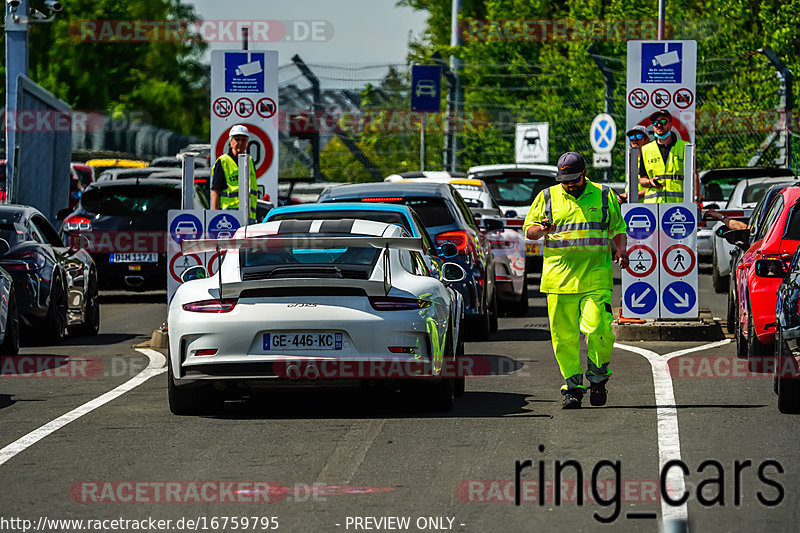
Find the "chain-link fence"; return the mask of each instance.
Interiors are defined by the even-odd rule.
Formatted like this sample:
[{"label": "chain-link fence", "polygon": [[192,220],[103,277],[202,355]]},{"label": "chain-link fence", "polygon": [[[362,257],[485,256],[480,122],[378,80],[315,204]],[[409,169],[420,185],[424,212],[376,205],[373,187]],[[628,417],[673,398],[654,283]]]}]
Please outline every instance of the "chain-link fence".
[{"label": "chain-link fence", "polygon": [[[420,169],[420,114],[410,111],[411,68],[406,65],[308,65],[320,83],[315,115],[298,123],[297,118],[316,108],[311,83],[291,63],[280,68],[281,128],[281,179],[311,176],[312,149],[308,133],[320,130],[320,177],[338,181],[367,181],[393,173]],[[548,122],[550,130],[549,156],[552,163],[564,151],[575,150],[591,159],[589,129],[593,118],[604,109],[605,82],[601,71],[586,51],[582,70],[566,69],[562,63],[464,64],[462,69],[463,109],[450,124],[458,135],[458,170],[464,171],[472,165],[514,162],[515,124],[531,122]],[[780,80],[776,68],[763,54],[755,52],[741,57],[697,59],[696,134],[698,169],[753,165],[782,166],[787,147],[795,146],[790,162],[797,168],[800,137],[774,134],[780,122]],[[612,179],[622,179],[624,172],[624,132],[626,101],[626,58],[599,56],[616,82],[611,112],[620,130],[613,155]],[[425,166],[430,171],[444,168],[445,135],[449,126],[446,112],[426,115],[426,143]],[[604,172],[591,168],[589,177],[602,178]]]}]

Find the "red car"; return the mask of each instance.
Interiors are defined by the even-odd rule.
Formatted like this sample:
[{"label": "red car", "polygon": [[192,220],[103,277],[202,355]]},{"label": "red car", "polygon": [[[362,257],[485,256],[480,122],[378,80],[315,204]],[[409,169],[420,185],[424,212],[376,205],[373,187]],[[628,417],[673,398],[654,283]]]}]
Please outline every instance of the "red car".
[{"label": "red car", "polygon": [[777,291],[794,253],[800,243],[800,186],[789,186],[774,197],[764,216],[750,231],[749,247],[742,255],[735,272],[738,307],[738,317],[736,325],[737,356],[747,359],[750,370],[763,370],[764,362],[761,358],[773,355],[776,329],[776,301]]}]

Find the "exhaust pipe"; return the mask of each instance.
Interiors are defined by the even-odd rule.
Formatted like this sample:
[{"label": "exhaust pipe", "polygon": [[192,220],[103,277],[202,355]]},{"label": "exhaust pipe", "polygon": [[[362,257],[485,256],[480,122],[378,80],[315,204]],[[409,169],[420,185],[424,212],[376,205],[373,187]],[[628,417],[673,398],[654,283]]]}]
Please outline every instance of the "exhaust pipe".
[{"label": "exhaust pipe", "polygon": [[142,286],[144,282],[144,278],[141,276],[125,276],[124,280],[127,285],[132,288],[138,288]]}]

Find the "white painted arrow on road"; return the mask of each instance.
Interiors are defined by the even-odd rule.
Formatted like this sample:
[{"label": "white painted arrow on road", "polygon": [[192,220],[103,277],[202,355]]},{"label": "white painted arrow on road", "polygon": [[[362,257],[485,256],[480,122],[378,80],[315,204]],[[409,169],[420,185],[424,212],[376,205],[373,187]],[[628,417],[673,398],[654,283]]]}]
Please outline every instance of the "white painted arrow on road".
[{"label": "white painted arrow on road", "polygon": [[668,289],[677,300],[675,307],[690,307],[690,302],[689,293],[684,293],[683,295],[679,295],[673,288]]},{"label": "white painted arrow on road", "polygon": [[646,307],[646,304],[640,302],[649,294],[652,289],[649,286],[644,292],[639,295],[633,295],[630,307],[632,308],[637,307]]}]

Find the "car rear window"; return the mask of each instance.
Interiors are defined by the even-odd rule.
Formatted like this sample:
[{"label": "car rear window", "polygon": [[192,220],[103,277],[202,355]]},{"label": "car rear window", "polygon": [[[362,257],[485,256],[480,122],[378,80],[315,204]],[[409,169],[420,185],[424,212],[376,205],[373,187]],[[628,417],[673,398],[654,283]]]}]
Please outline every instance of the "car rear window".
[{"label": "car rear window", "polygon": [[787,220],[784,232],[783,239],[790,240],[800,240],[800,204],[795,204],[791,210],[790,216]]},{"label": "car rear window", "polygon": [[399,225],[411,233],[413,233],[405,217],[400,213],[381,211],[349,211],[332,211],[328,212],[324,211],[299,212],[280,214],[270,217],[270,221],[291,220],[328,220],[351,219],[368,220]]},{"label": "car rear window", "polygon": [[511,173],[504,173],[503,175],[491,176],[477,176],[485,182],[492,195],[501,205],[516,206],[529,206],[540,191],[556,184],[555,178],[551,176],[532,175],[528,174],[522,175]]},{"label": "car rear window", "polygon": [[146,186],[141,184],[134,186],[100,187],[89,189],[82,194],[81,203],[85,210],[102,215],[141,215],[164,214],[171,209],[180,209],[181,202],[180,189],[175,188]]},{"label": "car rear window", "polygon": [[764,182],[760,183],[754,184],[746,188],[743,194],[742,202],[743,204],[756,203],[761,199],[769,188],[776,183],[772,182]]},{"label": "car rear window", "polygon": [[[423,224],[426,228],[452,224],[455,220],[451,211],[447,204],[445,199],[441,197],[411,197],[399,198],[393,198],[382,202],[409,206],[414,209],[419,216]],[[333,201],[337,202],[366,201],[360,198],[337,198]]]}]

